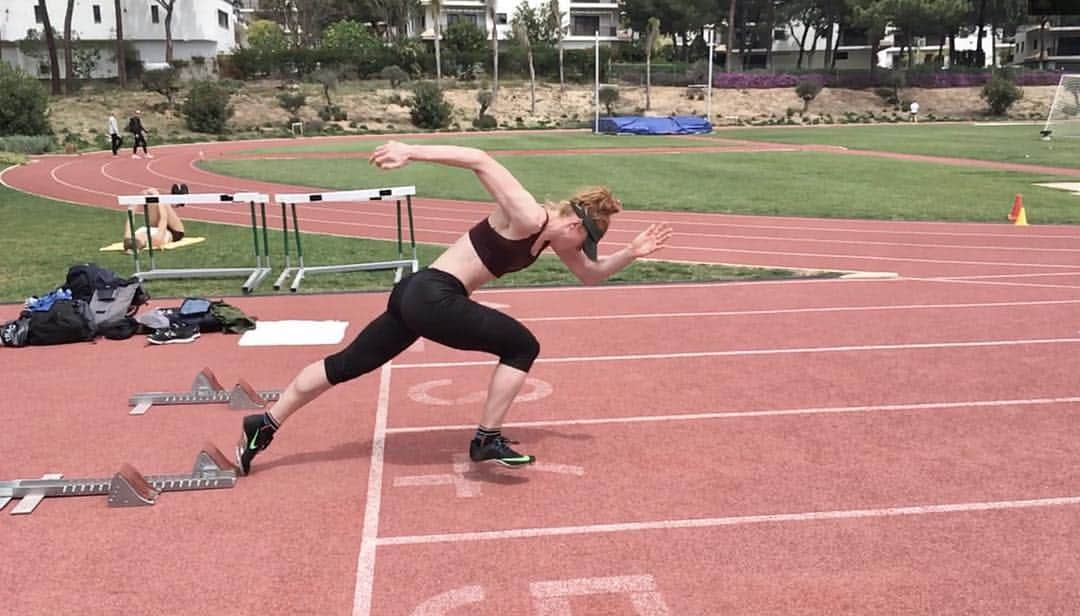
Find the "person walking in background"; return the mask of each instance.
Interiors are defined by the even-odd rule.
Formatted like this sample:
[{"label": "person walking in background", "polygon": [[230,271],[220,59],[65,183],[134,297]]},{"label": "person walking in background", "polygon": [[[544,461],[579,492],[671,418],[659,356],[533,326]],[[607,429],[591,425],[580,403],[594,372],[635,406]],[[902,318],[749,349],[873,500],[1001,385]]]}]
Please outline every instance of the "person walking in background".
[{"label": "person walking in background", "polygon": [[111,144],[112,154],[116,156],[122,143],[122,138],[119,132],[118,123],[114,113],[110,113],[107,123],[107,129]]},{"label": "person walking in background", "polygon": [[918,123],[919,103],[914,100],[910,105],[909,111],[910,113],[910,121],[914,123]]},{"label": "person walking in background", "polygon": [[141,143],[144,153],[147,158],[152,158],[147,149],[146,132],[141,120],[141,114],[140,110],[135,110],[134,114],[129,120],[128,131],[132,133],[134,137],[133,158],[140,158],[137,153]]}]

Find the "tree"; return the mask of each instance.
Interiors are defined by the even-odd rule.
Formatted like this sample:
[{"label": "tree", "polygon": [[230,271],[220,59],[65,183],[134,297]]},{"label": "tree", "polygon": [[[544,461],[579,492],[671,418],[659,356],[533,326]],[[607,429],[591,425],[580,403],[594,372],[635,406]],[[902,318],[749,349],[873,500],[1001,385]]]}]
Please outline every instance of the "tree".
[{"label": "tree", "polygon": [[121,0],[114,0],[116,43],[116,55],[118,79],[121,87],[126,87],[126,56],[123,31],[123,17],[121,7]]},{"label": "tree", "polygon": [[645,110],[651,110],[651,57],[657,45],[659,34],[660,23],[659,19],[655,17],[650,17],[647,23],[647,28],[645,40],[646,68],[646,101]]},{"label": "tree", "polygon": [[805,80],[798,83],[796,87],[796,94],[803,100],[804,104],[802,112],[805,114],[811,101],[815,99],[822,89],[822,83],[812,80]]},{"label": "tree", "polygon": [[527,59],[530,77],[530,114],[536,114],[535,97],[535,74],[532,49],[527,28],[523,23],[520,22],[514,25],[514,32],[519,43],[526,52]]},{"label": "tree", "polygon": [[676,56],[684,60],[689,58],[690,39],[689,34],[700,32],[706,24],[723,22],[723,17],[720,12],[720,8],[728,4],[722,0],[623,0],[622,11],[625,16],[625,24],[637,32],[645,32],[649,17],[657,17],[661,23],[661,34],[668,37],[673,41]]},{"label": "tree", "polygon": [[247,43],[249,48],[260,53],[272,54],[287,49],[288,42],[280,25],[273,21],[259,19],[251,22],[247,29]]},{"label": "tree", "polygon": [[66,10],[64,26],[64,36],[63,40],[64,46],[65,74],[65,86],[68,94],[73,93],[75,89],[74,78],[74,64],[72,54],[72,18],[75,0],[68,0]]},{"label": "tree", "polygon": [[50,132],[47,109],[49,96],[38,79],[5,62],[0,62],[0,135],[44,135]]},{"label": "tree", "polygon": [[854,0],[852,24],[865,30],[871,47],[871,51],[869,59],[870,67],[869,67],[871,78],[875,75],[877,67],[877,56],[880,46],[880,41],[885,35],[885,30],[890,20],[886,5],[889,0]]},{"label": "tree", "polygon": [[165,58],[166,62],[171,63],[173,59],[172,20],[174,7],[177,0],[156,0],[156,3],[162,7],[165,11],[164,27],[165,33]]},{"label": "tree", "polygon": [[441,59],[441,21],[443,6],[443,0],[430,0],[430,8],[434,16],[434,46],[436,66],[436,85],[441,87],[442,68]]},{"label": "tree", "polygon": [[734,55],[736,26],[737,8],[737,0],[729,0],[728,27],[728,31],[726,48],[725,67],[725,72],[732,72],[734,62],[733,57]]},{"label": "tree", "polygon": [[976,17],[977,32],[976,51],[976,61],[980,67],[985,65],[985,57],[983,49],[984,28],[986,21],[987,0],[978,0],[978,9]]},{"label": "tree", "polygon": [[548,11],[549,27],[554,35],[558,51],[558,57],[560,88],[560,94],[565,92],[564,53],[563,42],[564,35],[563,16],[559,9],[559,0],[550,0]]},{"label": "tree", "polygon": [[464,20],[459,20],[449,25],[445,32],[445,46],[453,63],[459,79],[470,79],[473,74],[473,66],[482,62],[487,51],[487,35],[483,29],[475,24]]},{"label": "tree", "polygon": [[54,33],[48,13],[47,4],[45,0],[38,0],[39,9],[42,19],[44,34],[48,52],[50,64],[51,86],[51,92],[54,96],[62,94],[59,69],[59,64]]},{"label": "tree", "polygon": [[901,32],[901,48],[907,48],[908,68],[912,67],[914,52],[913,45],[917,36],[932,30],[937,24],[937,17],[936,4],[948,0],[890,0],[887,4],[887,11],[890,17],[890,22]]},{"label": "tree", "polygon": [[497,0],[485,0],[488,15],[491,25],[491,34],[493,61],[493,79],[492,88],[493,98],[497,100],[498,94],[498,59],[498,40],[497,17],[496,6],[497,8]]},{"label": "tree", "polygon": [[512,28],[515,33],[519,26],[524,28],[528,37],[531,42],[548,41],[551,37],[548,31],[550,22],[542,15],[546,8],[539,12],[528,3],[520,3],[515,9],[514,14],[511,19]]},{"label": "tree", "polygon": [[336,89],[338,78],[338,74],[335,70],[327,68],[323,68],[312,74],[313,80],[320,84],[322,87],[327,109],[333,105],[329,91]]},{"label": "tree", "polygon": [[360,75],[370,74],[378,68],[378,54],[383,45],[367,25],[354,21],[345,19],[334,23],[325,28],[322,38],[322,45],[324,49],[334,52],[339,59],[352,65]]}]

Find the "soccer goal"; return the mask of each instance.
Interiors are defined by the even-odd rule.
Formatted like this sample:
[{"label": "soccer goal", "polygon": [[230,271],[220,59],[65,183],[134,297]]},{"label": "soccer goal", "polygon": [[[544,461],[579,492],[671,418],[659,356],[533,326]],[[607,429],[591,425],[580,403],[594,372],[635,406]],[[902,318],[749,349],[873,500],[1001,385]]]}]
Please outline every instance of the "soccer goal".
[{"label": "soccer goal", "polygon": [[1042,140],[1051,140],[1051,138],[1080,137],[1080,75],[1074,74],[1066,74],[1061,77],[1055,93],[1047,120],[1040,133]]}]

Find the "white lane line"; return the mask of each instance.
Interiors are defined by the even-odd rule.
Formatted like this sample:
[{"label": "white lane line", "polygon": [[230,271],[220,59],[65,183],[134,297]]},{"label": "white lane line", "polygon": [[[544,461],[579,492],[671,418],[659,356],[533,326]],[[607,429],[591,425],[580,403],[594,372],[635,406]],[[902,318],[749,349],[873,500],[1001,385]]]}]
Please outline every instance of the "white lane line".
[{"label": "white lane line", "polygon": [[352,614],[356,616],[369,616],[371,612],[371,602],[375,572],[376,543],[378,536],[378,531],[385,446],[385,439],[390,395],[391,364],[387,363],[381,368],[377,408],[371,448],[370,466],[361,544],[360,550],[358,555]]},{"label": "white lane line", "polygon": [[[960,265],[1022,267],[1063,269],[1076,271],[1077,266],[1073,264],[1055,264],[989,261],[977,261],[946,259],[925,259],[910,257],[898,257],[829,253],[794,252],[767,250],[755,250],[736,248],[699,247],[680,245],[672,245],[667,248],[674,250],[682,250],[703,251],[713,253],[729,253],[797,257],[810,257],[824,259],[837,259],[879,261],[910,263],[922,263]],[[820,269],[828,269],[828,266],[816,266]]]},{"label": "white lane line", "polygon": [[101,165],[98,171],[104,177],[115,182],[137,187],[140,191],[150,187],[145,184],[131,182],[114,176],[108,173],[107,168],[110,164],[118,161],[107,161]]},{"label": "white lane line", "polygon": [[710,528],[727,526],[858,519],[905,516],[1070,506],[1080,505],[1080,495],[1038,499],[907,506],[885,508],[821,511],[689,519],[682,519],[556,527],[537,527],[491,531],[381,537],[378,541],[379,546],[470,542],[575,535],[590,535],[607,533],[698,528]]},{"label": "white lane line", "polygon": [[[807,347],[776,349],[752,349],[725,351],[712,351],[673,353],[556,357],[536,359],[536,363],[574,363],[587,362],[701,358],[708,357],[731,357],[798,354],[858,352],[963,348],[1065,344],[1080,343],[1080,338],[1050,338],[1048,339],[1027,339],[955,342],[892,344],[866,345],[853,345],[829,347]],[[478,361],[438,362],[396,364],[394,369],[460,367],[493,365],[496,359]]]},{"label": "white lane line", "polygon": [[[622,424],[676,421],[694,421],[762,417],[857,413],[989,408],[1006,408],[1080,403],[1080,396],[1000,400],[985,400],[899,404],[846,406],[838,407],[814,407],[739,411],[681,413],[658,415],[641,415],[617,417],[544,420],[505,423],[504,427],[523,428],[609,424]],[[474,424],[441,425],[389,428],[387,434],[466,430],[475,428]]]},{"label": "white lane line", "polygon": [[982,280],[1025,278],[1057,277],[1066,276],[1080,276],[1080,268],[1076,271],[1070,272],[1043,272],[1004,274],[994,274],[959,276],[923,277],[909,279],[937,282],[939,281],[944,282],[973,280],[975,281]]},{"label": "white lane line", "polygon": [[[999,280],[957,279],[949,278],[909,278],[912,280],[950,284],[967,285],[999,286],[1008,287],[1034,288],[1047,289],[1080,289],[1080,285],[1067,285],[1043,283],[1032,283],[1014,282]],[[1074,275],[1080,273],[1080,271],[1066,272],[1065,275]]]},{"label": "white lane line", "polygon": [[[112,193],[108,193],[72,184],[60,179],[57,175],[57,172],[61,169],[73,164],[77,161],[71,161],[57,166],[50,170],[49,174],[53,181],[72,189],[80,191],[93,193],[109,197],[115,199],[116,195]],[[47,198],[53,198],[46,195],[40,194],[38,195]]]},{"label": "white lane line", "polygon": [[769,309],[691,312],[653,313],[637,313],[594,315],[581,315],[538,317],[517,317],[520,322],[532,322],[602,320],[696,318],[739,316],[762,316],[767,315],[836,313],[872,311],[935,310],[1047,306],[1080,304],[1080,298],[1069,300],[1041,300],[1010,302],[958,303],[954,304],[911,304],[825,307],[811,308]]}]

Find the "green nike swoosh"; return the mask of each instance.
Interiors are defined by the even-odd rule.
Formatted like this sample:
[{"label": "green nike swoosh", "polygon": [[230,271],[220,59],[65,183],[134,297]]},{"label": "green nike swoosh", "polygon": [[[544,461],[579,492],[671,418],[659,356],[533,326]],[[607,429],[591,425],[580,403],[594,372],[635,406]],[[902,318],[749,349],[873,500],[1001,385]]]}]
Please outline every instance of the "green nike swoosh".
[{"label": "green nike swoosh", "polygon": [[249,444],[249,449],[253,449],[252,450],[256,449],[256,442],[258,434],[258,432],[256,432],[251,439],[251,440]]}]

